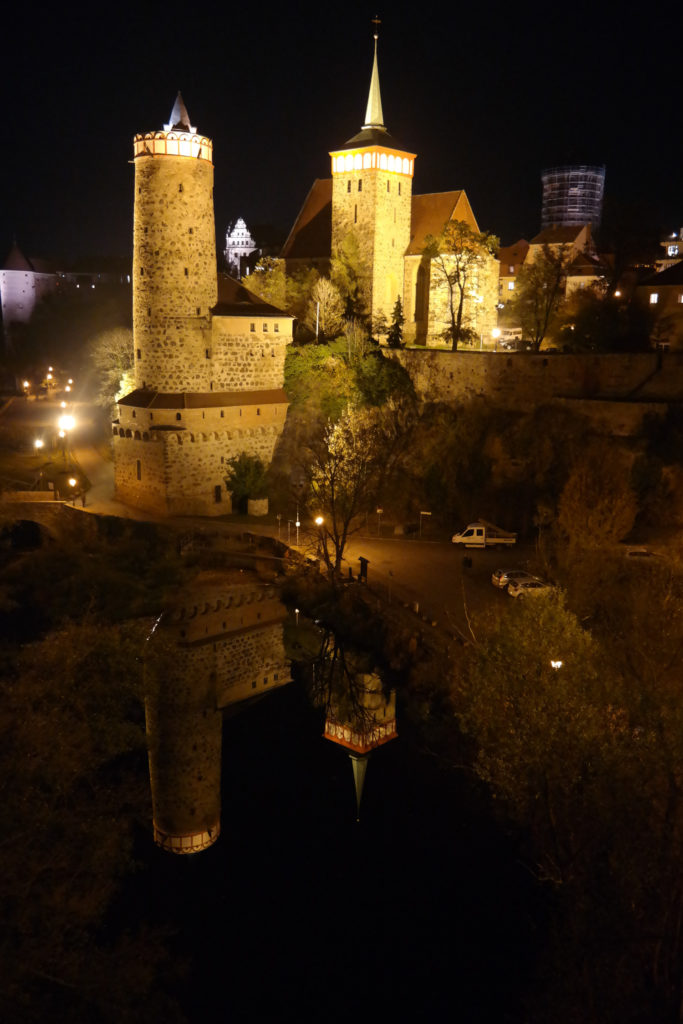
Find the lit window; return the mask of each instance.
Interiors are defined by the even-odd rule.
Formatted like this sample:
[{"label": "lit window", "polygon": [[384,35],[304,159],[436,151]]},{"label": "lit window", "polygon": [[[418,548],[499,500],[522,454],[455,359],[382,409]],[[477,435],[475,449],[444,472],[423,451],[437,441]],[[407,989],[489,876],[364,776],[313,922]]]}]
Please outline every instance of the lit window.
[{"label": "lit window", "polygon": [[508,281],[508,291],[512,291],[514,290],[515,286],[514,282],[510,281],[509,283]]},{"label": "lit window", "polygon": [[514,273],[514,265],[509,265],[509,273],[512,274]]},{"label": "lit window", "polygon": [[658,293],[651,293],[649,298],[649,302],[653,305],[658,303]]},{"label": "lit window", "polygon": [[672,245],[667,246],[667,254],[670,256],[677,256],[679,253],[679,249],[678,245]]},{"label": "lit window", "polygon": [[677,301],[679,304],[683,304],[683,293],[678,293],[677,297]]}]

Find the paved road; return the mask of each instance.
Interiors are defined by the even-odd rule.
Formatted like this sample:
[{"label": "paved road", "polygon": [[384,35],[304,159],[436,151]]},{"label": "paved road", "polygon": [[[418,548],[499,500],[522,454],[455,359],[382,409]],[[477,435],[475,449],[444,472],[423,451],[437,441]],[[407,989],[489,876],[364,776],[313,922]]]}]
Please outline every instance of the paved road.
[{"label": "paved road", "polygon": [[[466,550],[447,541],[378,537],[371,532],[354,536],[349,542],[345,554],[345,572],[350,567],[357,576],[360,554],[369,560],[368,578],[371,585],[379,588],[391,601],[416,606],[420,612],[450,632],[469,635],[468,618],[504,607],[509,598],[492,587],[490,581],[492,570],[501,567],[534,568],[533,545],[521,545],[503,550]],[[150,515],[115,501],[113,465],[96,445],[99,427],[91,407],[73,403],[71,410],[76,418],[70,451],[91,483],[87,498],[87,512],[149,520]],[[2,414],[32,437],[54,434],[61,409],[56,401],[27,402],[17,398]],[[198,518],[194,522],[224,532],[245,531],[244,523]],[[311,552],[315,550],[315,530],[303,524],[300,535],[301,550]],[[255,521],[248,527],[255,532],[278,536],[277,524]],[[463,568],[464,555],[471,557],[472,567]],[[286,538],[286,529],[282,527],[281,536]]]}]

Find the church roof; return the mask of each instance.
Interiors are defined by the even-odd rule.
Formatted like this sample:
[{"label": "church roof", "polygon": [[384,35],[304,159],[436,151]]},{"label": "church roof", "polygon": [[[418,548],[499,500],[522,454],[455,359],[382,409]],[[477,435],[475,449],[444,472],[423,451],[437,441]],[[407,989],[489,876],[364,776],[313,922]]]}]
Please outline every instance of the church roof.
[{"label": "church roof", "polygon": [[407,251],[407,255],[419,255],[424,250],[428,234],[437,237],[449,220],[464,220],[474,231],[480,231],[464,190],[454,191],[412,196],[411,229],[411,238]]},{"label": "church roof", "polygon": [[374,55],[368,99],[365,116],[365,121],[360,132],[355,135],[344,144],[344,148],[378,145],[405,152],[405,148],[396,141],[387,130],[384,124],[379,78],[377,54],[377,32],[374,37]]},{"label": "church roof", "polygon": [[220,407],[237,407],[250,405],[287,404],[289,400],[284,389],[252,391],[208,392],[194,393],[183,392],[177,393],[165,393],[154,390],[141,388],[133,391],[119,401],[118,405],[150,409],[194,409]]},{"label": "church roof", "polygon": [[329,258],[331,251],[331,222],[332,179],[315,179],[281,252],[283,258]]},{"label": "church roof", "polygon": [[252,293],[235,279],[221,273],[218,277],[218,301],[211,311],[214,316],[228,316],[261,317],[261,316],[294,318],[284,311],[264,301]]},{"label": "church roof", "polygon": [[552,245],[576,243],[578,238],[588,225],[558,226],[544,228],[537,236],[531,240],[530,245],[540,245],[547,244]]},{"label": "church roof", "polygon": [[505,276],[505,267],[521,265],[525,259],[529,249],[529,242],[524,239],[521,239],[511,245],[499,248],[498,256],[501,266],[501,275]]}]

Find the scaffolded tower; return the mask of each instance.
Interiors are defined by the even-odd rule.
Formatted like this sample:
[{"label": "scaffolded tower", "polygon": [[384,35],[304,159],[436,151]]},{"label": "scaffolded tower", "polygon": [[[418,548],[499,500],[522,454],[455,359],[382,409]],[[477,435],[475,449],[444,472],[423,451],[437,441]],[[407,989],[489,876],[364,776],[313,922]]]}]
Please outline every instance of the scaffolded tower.
[{"label": "scaffolded tower", "polygon": [[601,219],[606,168],[602,166],[577,165],[548,168],[542,172],[543,197],[542,216],[542,229],[555,226],[569,226],[587,224],[598,226]]}]

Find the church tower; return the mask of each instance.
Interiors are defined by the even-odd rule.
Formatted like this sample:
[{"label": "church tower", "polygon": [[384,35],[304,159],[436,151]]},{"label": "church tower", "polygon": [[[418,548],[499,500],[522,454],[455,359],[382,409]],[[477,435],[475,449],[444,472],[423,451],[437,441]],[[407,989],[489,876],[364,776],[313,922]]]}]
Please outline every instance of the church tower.
[{"label": "church tower", "polygon": [[135,191],[133,277],[133,320],[135,351],[135,386],[163,392],[208,391],[210,372],[205,357],[210,329],[210,310],[217,302],[217,292],[213,186],[212,142],[192,128],[180,93],[164,130],[134,136]]},{"label": "church tower", "polygon": [[360,132],[346,142],[343,148],[330,153],[332,164],[332,253],[338,250],[349,234],[355,234],[366,269],[366,296],[368,311],[373,318],[382,313],[390,317],[397,298],[403,299],[404,256],[410,242],[412,186],[416,154],[405,151],[391,136],[384,125],[380,91],[377,54],[378,29],[379,21],[375,18],[374,57],[365,121]]}]

